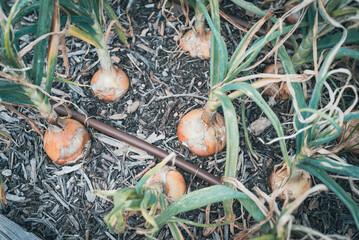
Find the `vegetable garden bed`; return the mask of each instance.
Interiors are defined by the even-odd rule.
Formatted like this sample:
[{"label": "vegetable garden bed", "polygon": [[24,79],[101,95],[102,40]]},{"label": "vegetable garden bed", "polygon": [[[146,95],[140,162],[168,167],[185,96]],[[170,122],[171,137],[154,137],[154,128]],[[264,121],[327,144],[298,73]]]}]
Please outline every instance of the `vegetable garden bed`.
[{"label": "vegetable garden bed", "polygon": [[[191,57],[179,48],[179,39],[190,27],[182,28],[186,21],[180,5],[169,2],[162,8],[159,2],[139,0],[133,2],[127,16],[125,11],[128,1],[111,3],[123,28],[133,30],[133,35],[128,38],[128,47],[121,43],[114,29],[109,33],[108,46],[113,63],[127,74],[131,84],[127,94],[116,102],[107,102],[95,98],[89,87],[92,75],[98,70],[97,53],[89,44],[71,37],[66,37],[69,61],[69,77],[80,86],[55,81],[50,94],[72,102],[71,108],[86,115],[90,119],[95,119],[161,148],[169,153],[175,152],[177,156],[219,178],[225,174],[226,150],[209,157],[198,157],[178,142],[176,129],[181,118],[193,109],[203,108],[207,101],[210,87],[210,61]],[[7,207],[0,207],[0,213],[42,239],[145,239],[137,230],[145,227],[145,219],[139,214],[127,213],[127,226],[124,233],[116,234],[109,230],[103,219],[113,209],[113,203],[94,195],[93,190],[112,190],[135,186],[144,174],[161,160],[140,149],[102,133],[91,127],[87,127],[92,140],[91,152],[86,159],[71,166],[58,166],[53,164],[44,151],[41,137],[28,122],[36,124],[43,133],[47,125],[35,109],[16,106],[11,111],[0,104],[1,131],[10,134],[12,142],[8,149],[0,155],[0,172],[3,177],[7,202]],[[253,100],[246,98],[238,98],[232,102],[236,110],[239,127],[239,144],[237,178],[249,190],[257,188],[268,194],[272,193],[268,179],[275,165],[281,163],[283,159],[279,142],[267,143],[278,137],[276,129],[269,124],[261,132],[252,124],[266,116]],[[332,191],[324,191],[308,197],[294,213],[293,224],[307,226],[328,236],[338,235],[353,239],[359,239],[359,233],[352,215],[342,201]],[[257,223],[236,200],[233,207],[237,219],[235,224],[216,227],[210,226],[205,228],[182,223],[178,225],[185,239],[239,239],[244,232]],[[225,215],[222,202],[179,214],[178,217],[202,224],[218,223]],[[292,101],[277,100],[263,95],[280,121],[286,137],[296,132],[293,127],[293,112]],[[221,20],[221,33],[231,57],[246,32],[227,21]],[[237,6],[233,2],[224,0],[219,7],[226,14],[254,23],[261,18]],[[184,176],[188,194],[211,185],[184,170],[177,168]],[[336,61],[336,67],[348,67],[353,74],[352,84],[358,88],[357,62],[353,59],[346,58]],[[282,15],[284,2],[256,1],[251,2],[264,10],[272,9],[277,17]],[[339,183],[358,206],[359,198],[353,191],[347,179],[335,176],[335,181]],[[273,56],[245,74],[252,75],[262,73],[267,65],[273,63]],[[63,53],[59,52],[56,72],[65,75],[67,71]],[[349,152],[339,156],[349,163],[358,166],[358,156]],[[170,239],[173,235],[166,224],[157,235],[157,239]],[[294,137],[285,141],[289,154],[294,155],[296,151],[296,143]],[[347,77],[343,74],[332,78],[331,85],[344,86]],[[20,23],[25,26],[35,22],[38,16],[32,13]],[[249,137],[255,154],[251,154],[243,129],[250,129]],[[306,82],[307,93],[310,97],[315,83],[313,79]],[[324,89],[321,104],[328,103],[330,93]],[[264,48],[256,58],[254,62],[263,58],[271,48]],[[300,29],[293,36],[300,42],[303,33]],[[20,44],[27,45],[34,39],[22,38]],[[322,182],[316,178],[312,177],[313,186]],[[5,133],[1,144],[6,147],[7,142]],[[300,233],[292,233],[291,238],[300,238]],[[19,111],[27,117],[18,116],[13,111]],[[259,233],[254,233],[249,238],[260,237]],[[283,201],[277,200],[278,206],[283,207]],[[268,21],[262,28],[270,29]],[[293,50],[288,50],[289,55],[294,54]],[[343,96],[350,101],[351,96]],[[223,114],[223,110],[219,108],[218,112]],[[190,20],[194,14],[190,11]]]}]

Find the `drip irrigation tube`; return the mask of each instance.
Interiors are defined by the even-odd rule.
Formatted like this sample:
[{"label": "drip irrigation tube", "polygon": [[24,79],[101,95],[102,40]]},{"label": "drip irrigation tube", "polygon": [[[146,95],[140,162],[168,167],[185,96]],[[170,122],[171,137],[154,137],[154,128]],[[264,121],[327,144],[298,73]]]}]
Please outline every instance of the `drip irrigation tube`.
[{"label": "drip irrigation tube", "polygon": [[[165,150],[161,149],[138,138],[128,134],[118,129],[113,127],[94,119],[88,119],[85,115],[80,113],[73,110],[69,110],[62,106],[56,106],[55,111],[59,114],[67,116],[69,113],[72,118],[81,122],[101,132],[133,146],[143,150],[150,154],[162,159],[169,155]],[[199,178],[212,185],[220,185],[221,183],[219,178],[188,162],[178,157],[171,161],[176,166],[190,173]]]}]

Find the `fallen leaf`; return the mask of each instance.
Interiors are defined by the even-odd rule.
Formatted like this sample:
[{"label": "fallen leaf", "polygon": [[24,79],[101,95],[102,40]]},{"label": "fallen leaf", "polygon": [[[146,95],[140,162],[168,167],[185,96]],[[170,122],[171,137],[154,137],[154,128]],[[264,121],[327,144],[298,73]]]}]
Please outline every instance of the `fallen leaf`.
[{"label": "fallen leaf", "polygon": [[158,135],[157,136],[154,132],[146,139],[146,143],[147,142],[151,144],[157,141],[165,139],[165,135],[162,134]]},{"label": "fallen leaf", "polygon": [[142,31],[140,35],[142,37],[146,37],[147,33],[149,30],[149,28],[147,28],[143,30]]},{"label": "fallen leaf", "polygon": [[114,138],[112,138],[108,136],[103,134],[96,133],[92,136],[98,140],[106,144],[119,148],[123,147],[123,145],[124,143]]},{"label": "fallen leaf", "polygon": [[261,134],[264,130],[270,126],[271,126],[271,123],[269,119],[264,117],[262,117],[252,122],[248,128],[248,129],[253,135],[257,136]]},{"label": "fallen leaf", "polygon": [[67,174],[78,170],[82,168],[83,163],[78,164],[73,166],[67,166],[61,167],[63,168],[59,171],[54,172],[55,174],[55,175],[59,176]]},{"label": "fallen leaf", "polygon": [[122,113],[120,114],[115,114],[109,117],[110,119],[115,120],[121,120],[126,118],[127,116],[127,114]]},{"label": "fallen leaf", "polygon": [[112,56],[111,58],[114,62],[118,63],[122,60],[120,58],[116,56]]},{"label": "fallen leaf", "polygon": [[[104,143],[112,146],[118,148],[113,151],[113,153],[117,156],[123,156],[125,153],[127,157],[135,158],[134,155],[133,155],[129,153],[134,153],[141,156],[146,156],[145,159],[153,159],[154,157],[147,154],[147,152],[140,149],[132,146],[126,143],[113,138],[106,135],[97,133],[93,135],[96,139]],[[142,160],[145,158],[143,157],[140,159]]]},{"label": "fallen leaf", "polygon": [[138,109],[140,102],[138,101],[136,101],[134,102],[127,107],[127,111],[128,113],[132,113],[136,111]]}]

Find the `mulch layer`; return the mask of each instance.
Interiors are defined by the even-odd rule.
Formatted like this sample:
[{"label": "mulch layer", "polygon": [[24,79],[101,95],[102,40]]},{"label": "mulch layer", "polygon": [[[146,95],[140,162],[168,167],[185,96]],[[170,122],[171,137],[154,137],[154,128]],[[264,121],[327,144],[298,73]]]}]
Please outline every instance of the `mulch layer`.
[{"label": "mulch layer", "polygon": [[[144,220],[138,213],[128,218],[128,227],[123,235],[110,233],[102,218],[112,209],[112,204],[92,194],[93,189],[111,190],[135,185],[142,175],[159,160],[147,153],[88,128],[93,141],[91,152],[87,159],[67,171],[51,162],[44,152],[42,140],[26,120],[1,106],[0,110],[1,130],[9,132],[13,138],[10,148],[0,155],[0,168],[3,174],[8,202],[8,208],[0,208],[1,213],[27,230],[44,239],[144,239],[135,229],[144,225]],[[192,59],[178,47],[179,36],[189,29],[178,5],[172,9],[172,13],[158,8],[158,2],[139,0],[133,2],[128,13],[133,31],[133,37],[129,39],[130,47],[125,47],[113,32],[108,43],[115,65],[123,69],[131,81],[130,89],[125,97],[116,102],[106,102],[96,99],[88,87],[80,87],[58,82],[54,84],[53,95],[69,100],[73,103],[71,107],[94,118],[147,141],[169,152],[176,152],[179,156],[218,177],[223,176],[225,164],[225,151],[211,157],[198,157],[192,154],[177,141],[176,127],[181,117],[190,110],[204,106],[209,89],[209,60]],[[257,136],[250,132],[250,139],[259,160],[252,157],[245,142],[241,117],[241,104],[246,104],[245,116],[246,124],[249,125],[264,115],[254,102],[247,99],[233,101],[237,110],[240,128],[240,165],[238,171],[238,179],[249,189],[256,187],[269,194],[268,178],[274,166],[282,161],[279,143],[269,145],[265,143],[276,137],[275,128],[269,127]],[[359,239],[359,232],[350,213],[340,200],[331,192],[323,192],[307,199],[295,213],[294,223],[307,226],[326,234],[346,235],[352,239]],[[84,71],[97,60],[96,51],[83,42],[69,37],[65,40],[69,50],[70,74],[74,81],[87,86],[97,67]],[[283,128],[288,135],[294,132],[291,123],[291,101],[273,101],[273,109],[283,123]],[[231,55],[245,33],[224,20],[222,26],[222,33]],[[196,239],[234,239],[227,226],[218,228],[207,236],[201,227],[186,226]],[[229,1],[223,1],[220,8],[228,14],[250,21],[258,20]],[[119,15],[122,26],[129,30],[129,23],[125,11],[128,1],[112,1],[113,8]],[[179,169],[184,176],[190,192],[209,186],[205,182]],[[38,125],[44,133],[46,124],[35,110],[17,106],[16,109],[27,116]],[[179,217],[202,223],[206,223],[206,213],[204,208],[178,215]],[[274,10],[276,14],[282,14],[283,1],[265,2],[253,1],[264,9]],[[222,203],[211,205],[209,223],[224,216]],[[168,227],[162,227],[158,239],[171,239]],[[266,61],[249,73],[260,73],[270,61]],[[295,145],[293,140],[287,140],[289,153],[295,154]],[[351,194],[349,183],[341,178],[336,180]],[[237,221],[244,226],[253,225],[255,221],[241,218]],[[60,54],[58,72],[65,75],[66,71]],[[354,155],[346,153],[345,158],[352,163],[359,159]],[[236,216],[242,216],[240,204],[234,203]],[[25,25],[36,19],[36,15],[31,15]],[[351,193],[354,200],[359,204],[359,197]],[[186,239],[191,238],[182,227]],[[264,50],[257,59],[264,57]],[[318,179],[313,179],[315,184],[319,183]]]}]

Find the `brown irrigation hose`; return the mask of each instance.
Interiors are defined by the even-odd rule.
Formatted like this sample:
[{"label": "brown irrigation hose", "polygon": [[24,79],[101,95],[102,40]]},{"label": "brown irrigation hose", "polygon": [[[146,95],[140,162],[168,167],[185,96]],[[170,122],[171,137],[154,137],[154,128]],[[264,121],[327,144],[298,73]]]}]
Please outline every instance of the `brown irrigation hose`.
[{"label": "brown irrigation hose", "polygon": [[[155,146],[133,136],[123,132],[116,128],[112,127],[97,120],[93,119],[89,119],[83,114],[77,112],[73,110],[69,110],[72,118],[84,123],[89,126],[101,132],[133,146],[143,150],[150,154],[155,156],[161,159],[165,158],[169,153]],[[220,185],[221,183],[220,179],[202,169],[197,167],[186,161],[178,157],[173,160],[174,165],[190,173],[199,178],[212,185]],[[68,115],[69,113],[65,107],[61,106],[58,106],[54,108],[56,112],[62,115]]]}]

